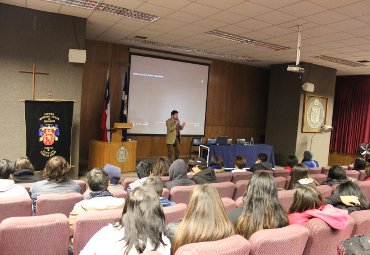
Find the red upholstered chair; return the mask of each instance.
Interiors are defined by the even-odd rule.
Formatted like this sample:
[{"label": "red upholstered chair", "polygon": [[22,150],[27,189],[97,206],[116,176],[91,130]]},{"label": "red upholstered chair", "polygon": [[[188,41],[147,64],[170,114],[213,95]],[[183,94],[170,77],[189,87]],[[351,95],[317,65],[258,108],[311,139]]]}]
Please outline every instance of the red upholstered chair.
[{"label": "red upholstered chair", "polygon": [[352,212],[350,216],[354,219],[355,223],[354,228],[352,234],[352,236],[357,235],[361,235],[370,234],[370,210],[361,210],[363,211],[358,211]]},{"label": "red upholstered chair", "polygon": [[190,198],[190,194],[192,190],[196,185],[191,185],[189,186],[177,186],[173,187],[170,191],[170,200],[178,204],[179,203],[183,203],[188,204]]},{"label": "red upholstered chair", "polygon": [[184,217],[187,207],[187,205],[183,203],[180,203],[172,206],[164,207],[163,209],[165,216],[165,224],[167,224],[173,222],[178,222]]},{"label": "red upholstered chair", "polygon": [[256,173],[265,172],[271,174],[273,174],[274,171],[272,170],[258,170],[254,172]]},{"label": "red upholstered chair", "polygon": [[359,170],[360,176],[359,174],[358,180],[360,181],[364,181],[366,178],[366,174],[365,170]]},{"label": "red upholstered chair", "polygon": [[32,207],[31,209],[32,202],[31,198],[27,196],[18,196],[16,197],[2,197],[0,200],[0,222],[5,219],[11,217],[28,216],[32,216]]},{"label": "red upholstered chair", "polygon": [[230,237],[216,241],[193,243],[182,246],[176,251],[175,255],[248,255],[250,250],[251,246],[248,240],[239,235],[235,235]]},{"label": "red upholstered chair", "polygon": [[275,255],[291,255],[302,254],[303,252],[309,236],[309,230],[303,226],[295,224],[281,228],[275,229],[269,229],[261,230],[256,232],[248,239],[251,244],[251,254],[256,255],[274,254]]},{"label": "red upholstered chair", "polygon": [[358,180],[360,175],[360,172],[356,170],[349,170],[345,171],[347,176],[350,177],[354,178],[354,179]]},{"label": "red upholstered chair", "polygon": [[370,201],[370,181],[360,181],[356,183],[360,188],[362,192],[369,201]]},{"label": "red upholstered chair", "polygon": [[282,190],[278,191],[278,198],[281,205],[286,211],[289,211],[289,209],[292,204],[293,203],[295,190]]},{"label": "red upholstered chair", "polygon": [[309,176],[314,179],[318,182],[319,185],[327,179],[327,175],[323,174],[313,174]]},{"label": "red upholstered chair", "polygon": [[163,188],[162,194],[162,198],[163,197],[168,199],[170,195],[170,191],[166,188]]},{"label": "red upholstered chair", "polygon": [[80,186],[80,193],[83,194],[84,194],[84,193],[86,190],[86,182],[82,180],[73,180],[74,182]]},{"label": "red upholstered chair", "polygon": [[236,202],[230,198],[224,197],[225,198],[221,198],[223,204],[226,212],[228,213],[233,209],[236,207]]},{"label": "red upholstered chair", "polygon": [[62,214],[52,214],[52,215],[20,217],[14,217],[6,219],[0,223],[0,253],[4,255],[20,254],[35,255],[43,255],[56,254],[60,255],[64,254],[68,254],[69,238],[69,225],[68,218]]},{"label": "red upholstered chair", "polygon": [[28,193],[30,193],[30,189],[33,183],[17,183],[22,186],[26,189]]},{"label": "red upholstered chair", "polygon": [[114,197],[127,199],[128,195],[127,191],[120,189],[114,189],[110,190],[110,191]]},{"label": "red upholstered chair", "polygon": [[121,218],[122,214],[122,209],[113,209],[115,210],[93,211],[88,211],[79,215],[75,224],[73,239],[73,250],[74,254],[80,254],[80,252],[95,233],[99,231],[102,228],[106,226],[110,223],[114,223]]},{"label": "red upholstered chair", "polygon": [[354,164],[350,164],[352,165],[348,165],[348,170],[353,170],[354,168]]},{"label": "red upholstered chair", "polygon": [[286,179],[287,180],[286,184],[285,189],[288,189],[291,178],[291,176],[287,176]]},{"label": "red upholstered chair", "polygon": [[349,171],[349,167],[347,166],[342,166],[343,170],[347,171],[348,169]]},{"label": "red upholstered chair", "polygon": [[278,176],[280,177],[276,177],[274,178],[277,186],[277,188],[284,189],[286,184],[286,178],[284,177]]},{"label": "red upholstered chair", "polygon": [[316,187],[318,188],[317,189],[320,191],[323,198],[330,196],[331,196],[331,195],[333,191],[332,187],[327,185],[320,185]]},{"label": "red upholstered chair", "polygon": [[138,179],[137,177],[127,177],[123,180],[122,185],[123,186],[126,191],[129,185],[130,184]]},{"label": "red upholstered chair", "polygon": [[325,174],[327,176],[329,172],[331,166],[326,166],[322,168],[322,174]]},{"label": "red upholstered chair", "polygon": [[282,177],[286,178],[286,177],[290,176],[291,172],[292,171],[281,169],[276,169],[273,174],[275,178],[276,177]]},{"label": "red upholstered chair", "polygon": [[231,182],[232,176],[233,175],[229,172],[221,172],[223,173],[218,173],[214,174],[216,175],[216,181],[217,183],[224,182]]},{"label": "red upholstered chair", "polygon": [[240,208],[244,206],[243,201],[243,196],[242,196],[236,199],[236,208]]},{"label": "red upholstered chair", "polygon": [[38,197],[36,203],[36,215],[44,215],[56,213],[62,213],[68,217],[69,217],[70,213],[72,210],[75,204],[83,199],[82,194],[78,193],[67,193],[65,194],[43,194],[39,196]]},{"label": "red upholstered chair", "polygon": [[235,185],[236,189],[235,187],[234,197],[233,195],[234,200],[244,195],[244,194],[249,183],[249,180],[240,180],[236,182]]},{"label": "red upholstered chair", "polygon": [[317,167],[313,168],[308,168],[308,171],[309,175],[316,174],[321,174],[322,172],[322,167]]},{"label": "red upholstered chair", "polygon": [[163,183],[165,183],[169,181],[169,176],[160,176],[160,180],[161,179]]},{"label": "red upholstered chair", "polygon": [[245,172],[237,172],[232,174],[232,182],[235,183],[240,180],[250,180],[253,174],[252,172],[247,171]]},{"label": "red upholstered chair", "polygon": [[234,183],[230,182],[224,182],[220,183],[211,183],[210,185],[214,186],[217,190],[221,198],[225,197],[232,198],[235,190],[235,186]]},{"label": "red upholstered chair", "polygon": [[332,255],[337,255],[337,247],[340,242],[341,241],[351,237],[352,232],[354,227],[354,219],[351,217],[349,217],[348,225],[345,229],[341,230],[335,230],[331,228],[328,224],[321,220],[316,218],[309,220],[305,227],[311,232],[309,237],[303,255],[315,255],[319,254]]}]

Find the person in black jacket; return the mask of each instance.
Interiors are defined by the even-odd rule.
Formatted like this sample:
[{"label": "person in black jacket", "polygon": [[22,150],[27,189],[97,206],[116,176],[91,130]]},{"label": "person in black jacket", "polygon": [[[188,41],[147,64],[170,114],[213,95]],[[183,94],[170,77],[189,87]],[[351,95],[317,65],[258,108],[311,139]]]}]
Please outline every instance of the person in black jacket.
[{"label": "person in black jacket", "polygon": [[207,167],[207,163],[205,159],[203,158],[195,158],[194,160],[189,162],[189,165],[193,166],[192,167],[192,171],[194,174],[192,178],[192,179],[196,184],[200,184],[216,182],[216,176],[214,171],[212,167]]},{"label": "person in black jacket", "polygon": [[34,175],[34,168],[32,164],[27,157],[21,157],[15,161],[15,170],[13,174],[12,175],[12,179],[13,179],[15,183],[31,183],[36,182],[41,180],[40,178]]},{"label": "person in black jacket", "polygon": [[268,156],[264,153],[259,153],[258,156],[258,158],[254,165],[249,169],[250,172],[254,172],[258,170],[274,170],[271,164],[272,163],[267,162],[268,158]]}]

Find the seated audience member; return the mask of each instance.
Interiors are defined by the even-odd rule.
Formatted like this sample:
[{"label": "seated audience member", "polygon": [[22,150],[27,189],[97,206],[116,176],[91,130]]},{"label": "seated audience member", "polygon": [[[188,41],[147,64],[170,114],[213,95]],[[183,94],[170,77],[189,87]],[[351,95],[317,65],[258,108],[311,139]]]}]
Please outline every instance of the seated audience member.
[{"label": "seated audience member", "polygon": [[91,192],[89,194],[87,200],[83,200],[77,203],[70,214],[69,219],[70,230],[71,236],[73,235],[74,227],[76,221],[79,215],[87,211],[99,211],[123,208],[125,200],[122,198],[118,198],[114,197],[108,190],[109,180],[109,176],[105,171],[98,168],[95,168],[88,172],[87,177],[87,184]]},{"label": "seated audience member", "polygon": [[23,186],[17,185],[14,181],[10,179],[11,174],[14,172],[14,165],[11,161],[4,159],[0,161],[0,197],[4,197],[23,196],[29,196],[28,192],[27,191]]},{"label": "seated audience member", "polygon": [[154,167],[151,175],[154,176],[169,176],[169,168],[171,164],[171,161],[168,159],[161,157],[159,157]]},{"label": "seated audience member", "polygon": [[268,158],[266,154],[264,153],[259,153],[258,156],[258,158],[255,163],[250,169],[249,171],[253,172],[253,173],[258,170],[274,170],[271,164],[272,163],[267,162]]},{"label": "seated audience member", "polygon": [[234,158],[234,170],[230,171],[233,173],[238,172],[246,172],[247,170],[245,169],[247,164],[247,163],[246,159],[242,156],[239,156],[239,155]]},{"label": "seated audience member", "polygon": [[338,184],[345,183],[343,182],[351,181],[355,182],[356,180],[356,179],[349,177],[348,178],[345,171],[341,166],[337,165],[332,165],[334,166],[331,166],[329,171],[327,180],[321,183],[321,185],[327,185],[332,186]]},{"label": "seated audience member", "polygon": [[157,176],[151,176],[147,178],[143,185],[145,187],[149,187],[155,190],[159,197],[161,203],[163,207],[166,207],[171,206],[176,204],[176,203],[171,201],[166,198],[162,197],[163,189],[164,186],[162,180]]},{"label": "seated audience member", "polygon": [[313,157],[313,156],[312,152],[308,151],[306,151],[305,150],[304,155],[302,162],[304,164],[309,168],[312,168],[319,167],[319,165],[317,161],[312,159]]},{"label": "seated audience member", "polygon": [[31,196],[33,201],[33,207],[35,210],[36,201],[38,196],[42,194],[51,194],[55,193],[58,194],[62,194],[74,192],[80,192],[80,186],[73,181],[69,180],[69,176],[70,166],[64,158],[60,156],[54,156],[47,161],[44,170],[43,177],[46,179],[44,180],[33,183],[30,189]]},{"label": "seated audience member", "polygon": [[191,179],[197,184],[211,183],[216,182],[216,176],[214,171],[212,167],[207,167],[207,163],[205,159],[203,158],[196,158],[190,162],[189,163],[192,167],[192,171],[194,174]]},{"label": "seated audience member", "polygon": [[224,172],[224,166],[223,161],[221,157],[216,155],[217,156],[213,156],[211,159],[209,166],[213,168],[214,172],[217,173]]},{"label": "seated audience member", "polygon": [[346,209],[350,214],[354,211],[365,210],[370,209],[368,199],[364,195],[361,190],[356,184],[351,181],[347,181],[338,185],[334,191],[333,195],[325,198],[325,202],[330,204],[337,208]]},{"label": "seated audience member", "polygon": [[34,175],[34,168],[32,164],[27,157],[21,157],[15,161],[15,170],[13,174],[12,175],[12,179],[13,179],[15,183],[32,183],[40,180],[40,178]]},{"label": "seated audience member", "polygon": [[192,191],[186,212],[183,219],[177,228],[172,242],[173,246],[173,255],[178,248],[186,244],[219,240],[234,235],[234,230],[232,225],[226,214],[222,201],[216,189],[210,185],[204,184],[194,188]]},{"label": "seated audience member", "polygon": [[370,181],[370,163],[368,163],[365,167],[366,178],[365,181]]},{"label": "seated audience member", "polygon": [[279,193],[273,176],[269,173],[261,172],[253,175],[249,183],[243,198],[244,208],[236,208],[229,213],[229,217],[236,227],[236,233],[248,239],[249,239],[251,235],[259,230],[266,229],[272,229],[284,227],[288,225],[288,221],[287,212],[282,207],[279,202],[277,194]]},{"label": "seated audience member", "polygon": [[311,186],[301,186],[296,189],[293,202],[289,210],[289,224],[298,224],[303,225],[311,219],[314,218],[318,218],[324,221],[330,226],[335,229],[344,229],[347,225],[349,216],[348,211],[336,208],[329,204],[323,204],[321,193],[315,187]]},{"label": "seated audience member", "polygon": [[284,167],[285,170],[292,170],[293,167],[298,164],[298,160],[297,156],[293,155],[289,155],[287,161],[287,166]]},{"label": "seated audience member", "polygon": [[353,169],[358,171],[360,170],[364,170],[366,165],[366,163],[365,159],[361,158],[356,158],[356,161],[355,159]]},{"label": "seated audience member", "polygon": [[145,252],[154,250],[163,255],[170,255],[171,249],[171,245],[169,239],[164,235],[165,225],[165,218],[162,207],[156,193],[153,189],[145,187],[139,187],[131,191],[124,206],[121,218],[118,222],[113,225],[110,224],[97,232],[89,241],[81,252],[81,255],[104,255],[106,254],[115,255],[128,254],[126,255],[140,254]]},{"label": "seated audience member", "polygon": [[189,179],[188,180],[187,171],[188,166],[183,159],[176,159],[171,165],[169,169],[169,181],[165,183],[165,188],[170,189],[176,186],[184,186],[195,185],[195,182]]},{"label": "seated audience member", "polygon": [[113,165],[107,164],[104,167],[104,171],[108,174],[109,178],[109,185],[108,189],[109,191],[116,190],[124,190],[124,188],[121,184],[120,186],[121,170],[119,167]]},{"label": "seated audience member", "polygon": [[304,185],[318,186],[319,185],[315,180],[310,177],[309,178],[308,170],[307,166],[303,164],[298,164],[294,166],[291,173],[291,177],[290,182],[288,188],[289,190],[294,189],[299,186]]},{"label": "seated audience member", "polygon": [[141,160],[136,167],[137,173],[137,175],[139,179],[132,183],[130,183],[128,188],[127,189],[129,192],[138,187],[142,186],[145,181],[150,175],[153,169],[153,163],[147,160]]}]

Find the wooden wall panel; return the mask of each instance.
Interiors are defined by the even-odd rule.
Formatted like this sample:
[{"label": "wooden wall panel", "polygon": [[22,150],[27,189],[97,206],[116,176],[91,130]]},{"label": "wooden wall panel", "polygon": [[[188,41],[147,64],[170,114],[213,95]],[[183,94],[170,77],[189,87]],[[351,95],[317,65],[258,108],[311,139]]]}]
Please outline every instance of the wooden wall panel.
[{"label": "wooden wall panel", "polygon": [[360,156],[356,155],[343,153],[334,152],[330,152],[329,155],[328,165],[333,165],[335,164],[344,166],[348,165],[353,164],[356,158]]},{"label": "wooden wall panel", "polygon": [[[243,137],[249,139],[252,135],[257,143],[265,131],[268,88],[269,70],[222,61],[215,60],[211,62],[208,89],[206,118],[205,137],[216,137],[222,135],[226,135],[234,139]],[[87,161],[89,139],[99,139],[101,133],[99,126],[103,96],[105,85],[105,76],[107,65],[111,63],[111,97],[112,122],[118,121],[121,93],[120,88],[124,74],[127,70],[129,58],[129,46],[86,40],[87,61],[84,67],[81,119],[80,157]],[[168,155],[164,136],[129,136],[129,138],[138,141],[137,154],[138,158],[146,158],[164,156]],[[191,137],[183,137],[181,145],[181,156],[189,157]]]}]

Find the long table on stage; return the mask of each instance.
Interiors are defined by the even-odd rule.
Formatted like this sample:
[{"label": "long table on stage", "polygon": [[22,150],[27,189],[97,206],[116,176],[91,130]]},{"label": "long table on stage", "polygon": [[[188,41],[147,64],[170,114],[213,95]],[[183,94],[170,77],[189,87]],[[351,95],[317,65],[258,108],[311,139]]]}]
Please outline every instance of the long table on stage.
[{"label": "long table on stage", "polygon": [[259,153],[263,153],[267,154],[268,158],[268,162],[270,162],[274,168],[275,164],[275,160],[273,146],[265,144],[245,145],[236,144],[232,145],[210,145],[210,150],[209,159],[216,155],[222,157],[224,164],[224,168],[234,168],[234,157],[238,155],[246,157],[247,163],[247,167],[251,167],[257,159]]}]

